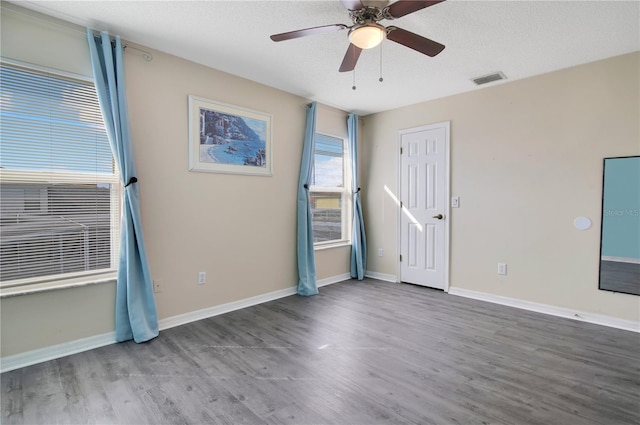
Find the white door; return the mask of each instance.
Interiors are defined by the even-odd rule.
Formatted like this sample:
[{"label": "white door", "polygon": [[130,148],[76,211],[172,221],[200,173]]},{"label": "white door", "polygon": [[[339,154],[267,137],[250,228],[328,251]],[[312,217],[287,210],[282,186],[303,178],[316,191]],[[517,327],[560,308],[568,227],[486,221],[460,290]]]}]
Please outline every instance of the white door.
[{"label": "white door", "polygon": [[448,207],[449,189],[448,184],[449,140],[449,123],[449,122],[400,131],[401,154],[400,159],[401,228],[400,235],[400,281],[444,290],[448,290]]}]

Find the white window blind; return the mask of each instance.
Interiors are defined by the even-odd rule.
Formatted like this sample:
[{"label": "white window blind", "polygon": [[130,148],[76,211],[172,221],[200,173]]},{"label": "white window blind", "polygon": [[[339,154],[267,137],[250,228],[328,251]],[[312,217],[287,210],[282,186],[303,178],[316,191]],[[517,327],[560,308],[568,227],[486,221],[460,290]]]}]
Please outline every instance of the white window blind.
[{"label": "white window blind", "polygon": [[319,244],[333,243],[347,240],[349,200],[346,189],[345,144],[344,139],[317,133],[315,143],[314,159],[310,195],[313,220],[312,224],[314,237],[314,243]]},{"label": "white window blind", "polygon": [[113,270],[116,266],[119,237],[120,191],[119,177],[113,159],[93,83],[54,74],[1,63],[0,71],[0,285],[4,287],[58,279],[83,274],[90,274]]}]

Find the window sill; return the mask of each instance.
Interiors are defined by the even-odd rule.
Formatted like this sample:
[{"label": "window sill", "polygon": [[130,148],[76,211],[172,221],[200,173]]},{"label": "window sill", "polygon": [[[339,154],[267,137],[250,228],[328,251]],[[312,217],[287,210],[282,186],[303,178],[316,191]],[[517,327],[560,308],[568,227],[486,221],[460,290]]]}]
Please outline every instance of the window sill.
[{"label": "window sill", "polygon": [[63,289],[67,289],[105,283],[115,283],[117,279],[117,272],[110,272],[110,273],[59,280],[4,288],[0,288],[0,299],[12,297],[51,291]]},{"label": "window sill", "polygon": [[349,241],[340,241],[338,242],[330,243],[314,245],[314,251],[320,251],[334,248],[351,246],[351,242]]}]

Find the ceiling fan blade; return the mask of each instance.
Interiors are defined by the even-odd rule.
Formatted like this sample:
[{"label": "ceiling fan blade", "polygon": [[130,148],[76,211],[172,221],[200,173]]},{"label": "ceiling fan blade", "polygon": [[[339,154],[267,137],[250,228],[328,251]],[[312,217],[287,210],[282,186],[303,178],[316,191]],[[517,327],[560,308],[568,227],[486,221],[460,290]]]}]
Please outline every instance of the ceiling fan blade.
[{"label": "ceiling fan blade", "polygon": [[398,18],[444,1],[444,0],[423,1],[403,0],[398,0],[387,8],[389,18]]},{"label": "ceiling fan blade", "polygon": [[338,72],[346,72],[354,70],[359,57],[362,51],[362,49],[358,47],[353,44],[350,44],[345,55],[341,65]]},{"label": "ceiling fan blade", "polygon": [[354,11],[355,10],[359,10],[363,8],[364,6],[360,0],[340,0],[343,5],[346,9]]},{"label": "ceiling fan blade", "polygon": [[284,33],[276,34],[270,36],[271,39],[276,42],[308,36],[313,35],[325,33],[333,32],[349,28],[347,25],[341,24],[335,24],[329,25],[315,27],[293,31]]},{"label": "ceiling fan blade", "polygon": [[392,26],[388,26],[387,29],[387,39],[403,45],[426,55],[433,57],[440,53],[445,47],[444,45],[406,30]]}]

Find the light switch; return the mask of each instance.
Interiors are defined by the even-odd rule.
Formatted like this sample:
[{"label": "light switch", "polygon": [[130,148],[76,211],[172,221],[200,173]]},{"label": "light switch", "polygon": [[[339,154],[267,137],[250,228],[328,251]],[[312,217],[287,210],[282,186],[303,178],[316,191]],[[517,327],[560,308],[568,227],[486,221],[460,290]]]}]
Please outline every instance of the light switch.
[{"label": "light switch", "polygon": [[454,208],[459,208],[459,196],[455,196],[451,198],[451,206]]}]

